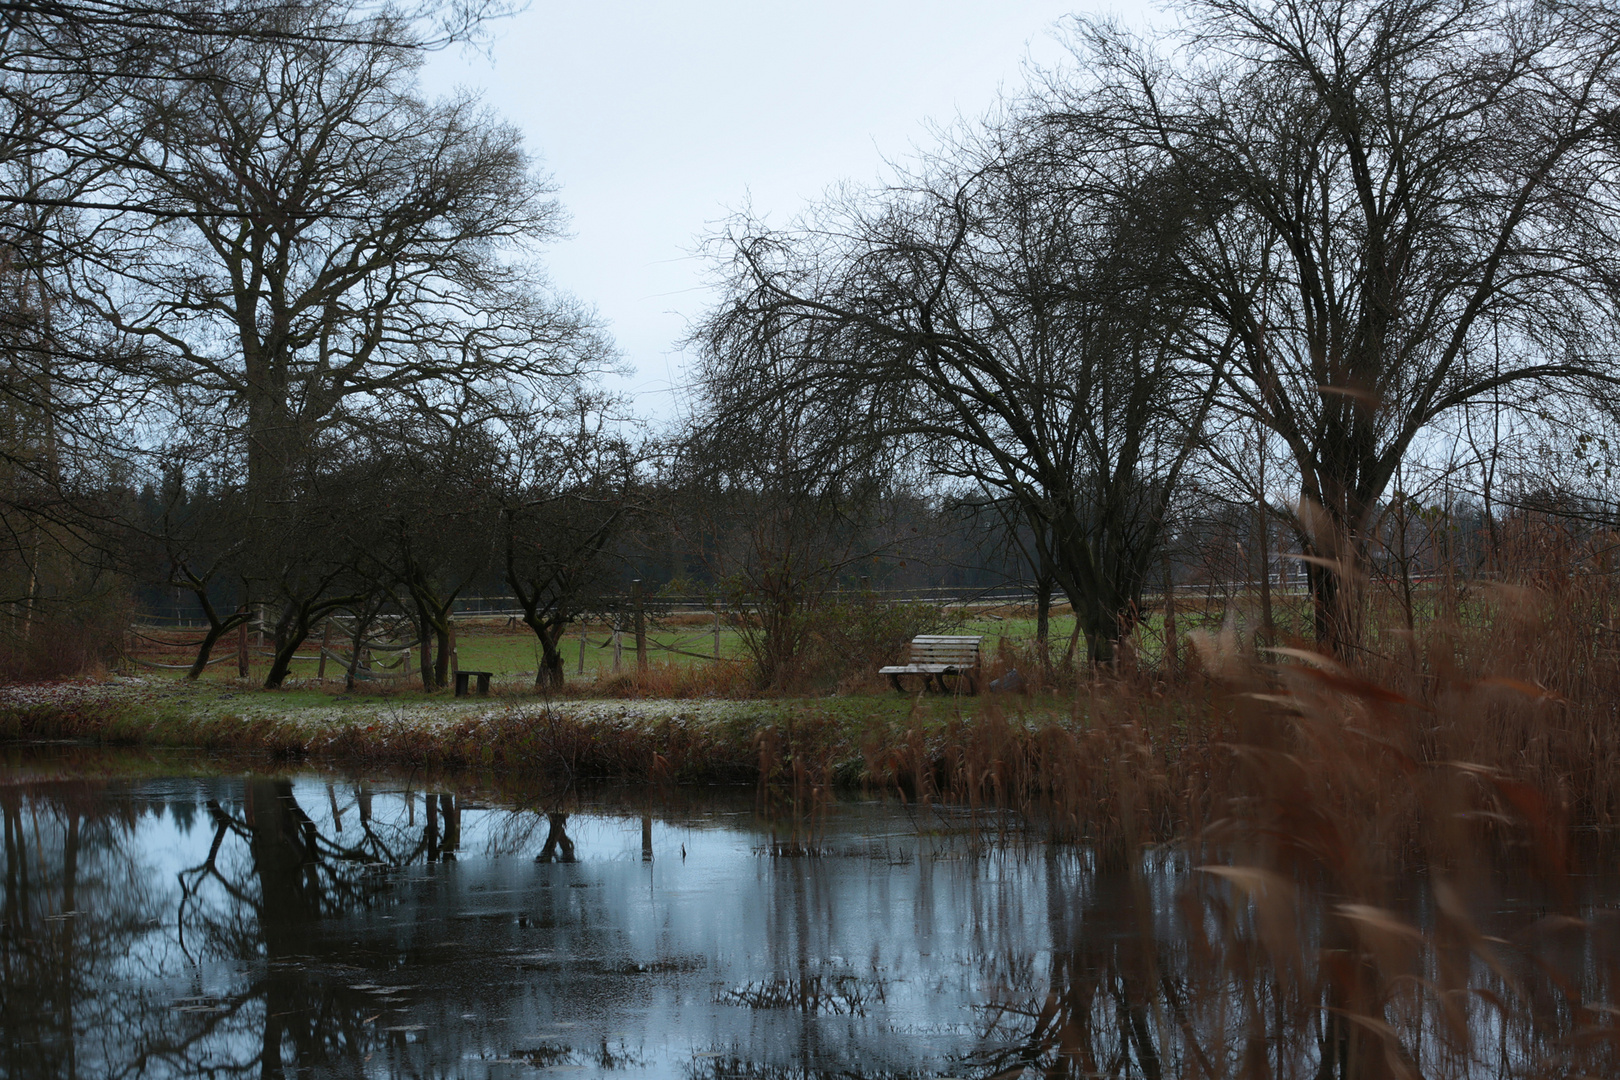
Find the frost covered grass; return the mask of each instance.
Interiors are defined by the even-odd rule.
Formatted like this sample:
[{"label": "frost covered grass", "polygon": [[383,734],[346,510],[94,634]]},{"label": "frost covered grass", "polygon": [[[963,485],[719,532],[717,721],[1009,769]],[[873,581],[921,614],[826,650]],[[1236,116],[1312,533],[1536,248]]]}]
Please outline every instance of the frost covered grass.
[{"label": "frost covered grass", "polygon": [[545,701],[533,698],[464,698],[400,694],[349,697],[309,688],[275,692],[172,680],[115,677],[107,680],[0,687],[0,740],[74,740],[107,745],[185,747],[218,751],[245,751],[344,764],[446,768],[486,767],[563,779],[663,780],[693,782],[750,782],[758,776],[761,732],[803,726],[802,716],[831,717],[820,729],[826,745],[817,747],[818,758],[841,757],[845,775],[860,759],[860,733],[873,719],[906,714],[913,703],[899,698],[828,701],[788,700],[601,699]]}]

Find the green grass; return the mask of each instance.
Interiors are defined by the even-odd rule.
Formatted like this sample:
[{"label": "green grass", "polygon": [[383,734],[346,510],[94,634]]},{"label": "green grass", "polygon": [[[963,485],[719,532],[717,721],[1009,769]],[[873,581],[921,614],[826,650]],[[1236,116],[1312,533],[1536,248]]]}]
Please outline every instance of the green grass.
[{"label": "green grass", "polygon": [[[490,670],[507,693],[517,691],[531,683],[538,664],[539,648],[533,634],[523,624],[511,629],[488,623],[459,627],[456,641],[458,666],[465,670]],[[714,663],[715,634],[710,626],[649,627],[649,661],[655,665],[683,668]],[[567,680],[594,680],[615,671],[610,627],[595,625],[570,631],[562,643]],[[942,632],[981,635],[986,656],[994,656],[1003,640],[1016,647],[1033,642],[1037,623],[1032,614],[999,616],[981,614],[948,624]],[[1155,662],[1162,649],[1162,613],[1155,611],[1144,620],[1138,643],[1144,658]],[[1075,625],[1074,617],[1066,611],[1055,611],[1049,621],[1049,638],[1054,657],[1061,656]],[[742,637],[734,628],[722,627],[719,634],[721,663],[745,662],[749,654]],[[396,692],[389,680],[362,681],[358,701],[385,695],[393,701],[410,692],[404,679]],[[218,685],[238,685],[234,658],[208,667],[202,681]],[[1178,630],[1183,633],[1207,622],[1218,626],[1223,613],[1218,604],[1210,618],[1190,609],[1180,612]],[[251,645],[249,683],[262,683],[269,670],[270,658]],[[318,665],[314,659],[299,659],[292,664],[291,679],[295,688],[314,678]],[[633,633],[623,632],[620,671],[633,672],[636,666]],[[143,659],[182,664],[189,654],[155,648],[141,654]],[[342,665],[329,660],[325,668],[328,686],[341,686],[343,675]],[[235,641],[221,641],[214,656],[235,656]],[[142,672],[151,678],[181,677],[182,671],[168,673],[147,669]],[[308,693],[323,697],[326,691],[290,689],[283,694]],[[313,653],[319,641],[315,638],[301,651]],[[417,670],[417,654],[411,654],[411,672]],[[582,674],[580,641],[585,643]]]},{"label": "green grass", "polygon": [[[523,625],[511,630],[495,626],[470,626],[458,629],[456,647],[459,668],[492,671],[499,681],[532,680],[538,665],[539,645],[533,633]],[[711,663],[715,637],[709,628],[649,628],[648,637],[650,662],[683,666]],[[584,639],[584,677],[610,674],[615,670],[610,628],[595,626],[567,634],[561,646],[569,679],[580,677],[580,644]],[[217,683],[236,682],[235,640],[218,642],[212,657],[231,657],[208,667],[203,679]],[[314,657],[320,642],[316,635],[300,651],[311,656],[294,660],[290,677],[297,680],[313,679],[320,665]],[[190,650],[163,649],[143,641],[140,659],[170,664],[184,664],[193,655]],[[268,648],[250,641],[249,681],[262,683],[269,670],[272,659],[262,653]],[[747,654],[740,635],[728,627],[720,632],[720,656],[736,661]],[[621,635],[621,671],[633,671],[636,665],[634,634],[627,631]],[[342,681],[343,665],[329,659],[325,668],[328,681]],[[417,670],[418,653],[411,653],[411,671]],[[344,652],[343,646],[334,642],[333,651]],[[159,669],[145,669],[150,675],[159,676]],[[174,677],[180,678],[184,672],[175,670]]]},{"label": "green grass", "polygon": [[[539,647],[533,633],[523,626],[520,632],[458,632],[457,649],[460,668],[493,671],[499,677],[514,677],[525,672],[532,677],[538,665]],[[648,628],[649,662],[679,666],[713,663],[714,636],[710,628]],[[574,631],[565,636],[562,646],[566,674],[572,678],[580,675],[581,641],[585,643],[583,673],[588,678],[614,671],[614,651],[611,644],[611,629],[593,626],[584,632]],[[721,658],[741,659],[747,651],[738,632],[724,627],[719,634]],[[628,631],[621,634],[621,671],[633,670],[636,662],[634,635]]]},{"label": "green grass", "polygon": [[[519,693],[532,684],[538,660],[538,646],[530,630],[521,624],[509,628],[495,620],[479,624],[464,624],[458,629],[457,656],[461,669],[493,672],[497,686],[506,694]],[[650,663],[659,668],[689,669],[714,665],[715,636],[711,625],[651,626],[648,633]],[[593,682],[614,672],[611,628],[601,624],[572,629],[563,640],[564,672],[570,684]],[[995,658],[1003,642],[1018,650],[1034,642],[1036,623],[1032,613],[1019,614],[975,613],[941,627],[941,631],[982,635],[986,657]],[[1219,630],[1228,615],[1225,596],[1180,595],[1176,628],[1181,636],[1200,629]],[[1273,607],[1278,641],[1310,639],[1311,627],[1308,600],[1299,594],[1276,594]],[[1163,608],[1151,597],[1150,608],[1140,624],[1134,641],[1141,663],[1157,666],[1163,655]],[[1052,660],[1060,662],[1076,621],[1064,605],[1057,605],[1048,625]],[[237,688],[234,639],[217,645],[215,655],[230,658],[207,669],[204,682]],[[719,632],[720,663],[740,666],[749,656],[741,634],[725,626]],[[399,681],[362,681],[359,699],[406,694],[415,677]],[[1252,633],[1258,620],[1258,597],[1241,595],[1232,601],[1239,628]],[[308,685],[318,668],[315,659],[297,659],[291,667],[292,686]],[[1418,621],[1431,620],[1437,606],[1434,588],[1427,588],[1414,597]],[[254,646],[248,682],[261,685],[269,669],[270,659]],[[623,633],[620,670],[627,675],[637,670],[633,634]],[[141,657],[177,665],[190,657],[186,651],[158,649],[150,647]],[[325,667],[328,688],[342,686],[342,666],[330,660]],[[1478,603],[1465,603],[1458,615],[1465,623],[1478,620],[1470,614]],[[143,670],[151,678],[180,678],[183,672]],[[1386,617],[1400,612],[1386,602],[1382,609]],[[316,651],[318,637],[303,648],[307,654]],[[585,644],[583,670],[580,657],[582,639]],[[413,653],[410,671],[415,673],[417,657]],[[1369,641],[1381,638],[1376,627]],[[1083,640],[1076,650],[1083,657]]]}]

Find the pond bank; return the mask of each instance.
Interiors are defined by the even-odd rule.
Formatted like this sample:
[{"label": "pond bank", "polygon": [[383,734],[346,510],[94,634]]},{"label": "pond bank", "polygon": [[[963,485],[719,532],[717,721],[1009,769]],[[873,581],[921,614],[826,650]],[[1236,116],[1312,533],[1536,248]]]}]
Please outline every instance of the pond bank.
[{"label": "pond bank", "polygon": [[644,699],[429,698],[382,695],[351,697],[313,691],[270,693],[172,681],[121,677],[102,681],[0,687],[0,740],[70,740],[117,746],[183,747],[209,751],[259,752],[282,758],[348,765],[501,769],[559,779],[749,784],[785,768],[819,782],[858,787],[866,778],[866,759],[873,749],[882,750],[891,730],[963,720],[961,703],[947,699],[912,700],[895,697],[748,700]]}]

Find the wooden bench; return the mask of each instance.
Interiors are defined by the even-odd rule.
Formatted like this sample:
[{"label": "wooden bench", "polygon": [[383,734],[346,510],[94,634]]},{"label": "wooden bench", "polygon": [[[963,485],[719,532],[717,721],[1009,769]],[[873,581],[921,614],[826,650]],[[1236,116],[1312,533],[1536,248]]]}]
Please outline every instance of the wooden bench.
[{"label": "wooden bench", "polygon": [[966,681],[968,694],[976,693],[980,662],[980,636],[919,635],[910,642],[909,664],[881,667],[878,673],[888,675],[897,692],[906,693],[899,676],[913,674],[923,675],[923,689],[927,690],[931,682],[936,683],[941,693],[952,692],[945,682],[945,676],[950,675]]},{"label": "wooden bench", "polygon": [[469,696],[469,681],[471,677],[477,677],[477,691],[479,695],[485,696],[489,695],[492,672],[467,670],[463,669],[456,672],[454,693],[456,697]]}]

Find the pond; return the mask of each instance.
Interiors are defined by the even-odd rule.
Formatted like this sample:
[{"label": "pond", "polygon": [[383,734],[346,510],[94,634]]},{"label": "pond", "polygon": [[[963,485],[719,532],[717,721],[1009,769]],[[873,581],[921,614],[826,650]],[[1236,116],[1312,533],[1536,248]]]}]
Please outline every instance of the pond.
[{"label": "pond", "polygon": [[[1048,844],[1012,816],[876,799],[822,800],[799,810],[753,793],[491,793],[472,783],[199,766],[193,759],[109,759],[35,749],[0,763],[5,868],[0,919],[0,1072],[9,1077],[526,1077],[550,1074],[673,1077],[1419,1076],[1611,1075],[1617,939],[1612,875],[1577,878],[1578,895],[1553,899],[1508,872],[1470,899],[1480,941],[1444,934],[1449,893],[1409,881],[1402,914],[1351,912],[1371,929],[1347,950],[1309,904],[1270,919],[1274,895],[1168,847],[1110,863],[1083,845]],[[1379,984],[1376,1020],[1354,998],[1359,976],[1323,981],[1341,954],[1369,972],[1410,971]]]}]

